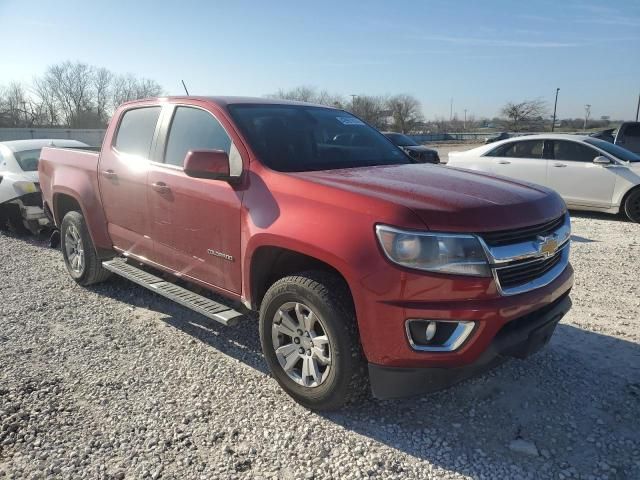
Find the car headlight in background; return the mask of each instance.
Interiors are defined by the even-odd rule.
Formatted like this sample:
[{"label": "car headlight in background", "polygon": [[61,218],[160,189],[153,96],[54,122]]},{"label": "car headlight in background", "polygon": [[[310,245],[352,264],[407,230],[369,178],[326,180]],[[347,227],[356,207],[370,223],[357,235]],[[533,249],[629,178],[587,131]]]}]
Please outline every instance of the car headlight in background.
[{"label": "car headlight in background", "polygon": [[388,258],[393,262],[404,267],[439,273],[486,277],[492,276],[485,252],[478,239],[472,235],[406,231],[383,225],[376,225],[376,233],[382,248]]},{"label": "car headlight in background", "polygon": [[16,181],[13,185],[14,189],[18,195],[24,195],[29,193],[33,193],[38,191],[38,187],[33,182],[23,181]]}]

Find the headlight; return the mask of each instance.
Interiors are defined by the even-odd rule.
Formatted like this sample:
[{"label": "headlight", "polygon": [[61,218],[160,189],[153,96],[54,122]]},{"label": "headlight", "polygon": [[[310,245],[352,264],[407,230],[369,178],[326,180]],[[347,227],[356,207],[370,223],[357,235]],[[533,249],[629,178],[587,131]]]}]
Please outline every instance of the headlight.
[{"label": "headlight", "polygon": [[25,194],[37,192],[38,190],[36,186],[33,182],[23,181],[16,181],[13,185],[14,189],[18,195],[25,195]]},{"label": "headlight", "polygon": [[472,235],[439,233],[403,231],[392,227],[378,225],[375,230],[382,248],[387,256],[391,261],[404,267],[440,273],[487,277],[491,276],[490,268],[482,246],[477,238]]}]

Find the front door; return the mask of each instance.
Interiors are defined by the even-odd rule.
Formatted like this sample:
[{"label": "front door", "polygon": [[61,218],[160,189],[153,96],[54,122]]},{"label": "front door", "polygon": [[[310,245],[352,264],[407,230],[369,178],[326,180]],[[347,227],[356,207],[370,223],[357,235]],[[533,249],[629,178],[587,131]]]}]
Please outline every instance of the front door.
[{"label": "front door", "polygon": [[547,163],[544,157],[544,140],[517,140],[501,146],[495,151],[492,170],[494,173],[536,184],[547,185]]},{"label": "front door", "polygon": [[148,176],[148,190],[152,235],[156,257],[160,263],[187,279],[196,280],[227,291],[240,294],[241,288],[240,251],[240,223],[241,193],[227,182],[189,177],[183,171],[183,162],[189,150],[223,150],[230,154],[237,152],[230,137],[216,118],[209,112],[201,108],[185,106],[167,106],[170,122],[163,153],[156,158],[159,162],[151,164]]},{"label": "front door", "polygon": [[117,131],[112,144],[103,147],[99,163],[99,186],[109,234],[115,246],[128,253],[147,258],[152,258],[153,244],[150,237],[150,227],[147,198],[147,176],[149,161],[161,108],[160,106],[134,108],[126,111],[121,115]]},{"label": "front door", "polygon": [[598,151],[577,141],[569,140],[553,140],[553,158],[549,160],[549,169],[548,174],[549,186],[557,191],[570,206],[591,206],[607,208],[611,206],[613,193],[616,181],[616,164],[607,165],[593,164],[594,158],[600,155]]}]

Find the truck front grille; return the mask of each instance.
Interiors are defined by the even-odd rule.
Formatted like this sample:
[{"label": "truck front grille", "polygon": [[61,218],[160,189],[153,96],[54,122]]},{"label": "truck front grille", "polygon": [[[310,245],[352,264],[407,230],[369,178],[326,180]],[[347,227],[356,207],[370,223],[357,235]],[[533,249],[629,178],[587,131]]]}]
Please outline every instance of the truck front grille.
[{"label": "truck front grille", "polygon": [[507,266],[496,269],[496,273],[497,279],[502,289],[506,290],[522,286],[530,283],[543,276],[549,272],[562,261],[563,255],[563,250],[558,250],[555,254],[546,258],[539,258],[531,260],[520,261]]},{"label": "truck front grille", "polygon": [[548,222],[528,227],[506,231],[483,233],[477,235],[483,244],[491,265],[498,290],[502,295],[514,295],[537,289],[549,284],[562,274],[569,262],[570,238],[571,234],[570,219],[568,213]]},{"label": "truck front grille", "polygon": [[565,214],[555,219],[545,223],[533,226],[518,229],[492,232],[486,232],[481,234],[482,238],[488,246],[498,246],[511,244],[530,240],[534,240],[539,236],[548,236],[564,224],[565,220]]}]

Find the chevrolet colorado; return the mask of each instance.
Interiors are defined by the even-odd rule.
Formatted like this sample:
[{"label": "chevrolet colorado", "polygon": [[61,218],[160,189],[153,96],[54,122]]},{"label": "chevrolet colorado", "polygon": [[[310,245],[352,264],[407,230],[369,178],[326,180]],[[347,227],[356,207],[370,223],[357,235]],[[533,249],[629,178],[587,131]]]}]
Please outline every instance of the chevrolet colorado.
[{"label": "chevrolet colorado", "polygon": [[[100,153],[45,147],[38,169],[45,208],[60,230],[63,257],[70,276],[81,285],[97,283],[116,273],[228,326],[250,311],[259,311],[259,334],[265,358],[277,382],[297,401],[312,409],[334,409],[372,393],[382,399],[439,390],[492,366],[508,356],[523,358],[540,349],[550,338],[558,321],[569,310],[573,273],[569,260],[570,220],[563,200],[549,189],[489,175],[416,163],[377,131],[346,111],[322,106],[268,99],[184,96],[137,101],[120,105],[108,127]],[[357,146],[332,142],[345,135],[358,134]]]}]

